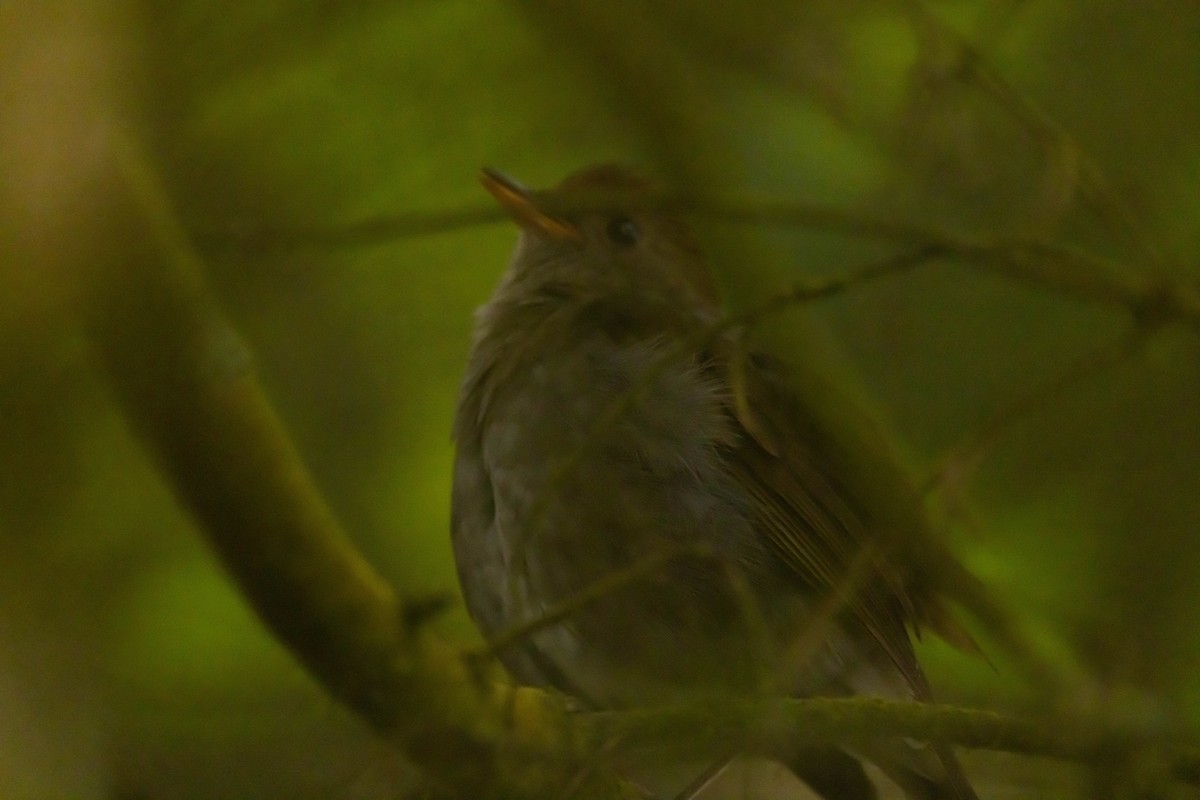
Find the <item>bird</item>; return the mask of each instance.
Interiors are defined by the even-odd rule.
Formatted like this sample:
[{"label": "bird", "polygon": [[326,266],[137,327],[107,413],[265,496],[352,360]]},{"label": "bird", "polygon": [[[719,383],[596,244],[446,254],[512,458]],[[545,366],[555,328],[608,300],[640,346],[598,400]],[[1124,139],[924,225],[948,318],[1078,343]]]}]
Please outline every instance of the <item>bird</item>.
[{"label": "bird", "polygon": [[[934,582],[893,543],[908,528],[925,525],[918,502],[895,501],[880,484],[900,470],[867,434],[849,445],[812,392],[797,391],[787,363],[749,348],[725,319],[715,280],[689,223],[654,199],[656,186],[625,166],[607,163],[584,168],[547,190],[533,191],[496,170],[484,169],[479,179],[520,228],[516,248],[492,296],[478,311],[453,427],[455,448],[450,535],[466,610],[487,639],[505,642],[496,655],[519,683],[558,689],[589,708],[612,709],[766,689],[784,698],[869,695],[929,703],[933,693],[914,651],[913,636],[925,625],[955,642],[965,637]],[[951,748],[904,740],[858,746],[809,745],[772,753],[822,797],[864,800],[878,795],[861,762],[870,760],[912,800],[977,797]]]}]

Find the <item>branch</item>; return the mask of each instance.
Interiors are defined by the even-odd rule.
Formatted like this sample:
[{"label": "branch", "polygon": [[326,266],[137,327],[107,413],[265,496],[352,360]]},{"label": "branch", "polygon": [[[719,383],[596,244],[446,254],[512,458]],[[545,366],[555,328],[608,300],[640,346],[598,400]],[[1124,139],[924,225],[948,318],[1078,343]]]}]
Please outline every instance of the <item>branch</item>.
[{"label": "branch", "polygon": [[95,178],[95,196],[105,198],[79,235],[92,238],[94,266],[82,276],[77,301],[92,347],[109,378],[124,415],[246,599],[267,626],[329,694],[364,717],[376,730],[399,741],[408,755],[438,781],[464,796],[547,797],[571,789],[580,797],[608,798],[641,796],[608,771],[586,768],[584,744],[573,734],[566,706],[551,695],[509,688],[461,652],[429,636],[390,587],[366,561],[340,527],[300,459],[252,371],[248,353],[203,286],[202,272],[142,151],[123,133],[105,133],[106,173]]},{"label": "branch", "polygon": [[[974,239],[919,224],[881,219],[823,205],[798,201],[733,200],[711,197],[658,196],[646,201],[651,208],[688,212],[726,222],[778,226],[826,232],[857,240],[886,242],[959,261],[1013,281],[1053,291],[1085,301],[1123,308],[1131,313],[1139,323],[1153,326],[1178,320],[1200,330],[1200,287],[1145,277],[1164,273],[1156,268],[1136,271],[1125,265],[1070,246],[1044,240],[1009,237],[992,240]],[[219,252],[237,248],[287,250],[307,248],[366,247],[413,236],[454,230],[477,224],[505,220],[500,211],[480,208],[374,216],[339,228],[258,228],[224,235],[207,229],[202,235],[206,251]]]},{"label": "branch", "polygon": [[782,740],[791,745],[832,741],[846,744],[883,737],[904,738],[1098,765],[1142,750],[1159,753],[1173,779],[1200,786],[1200,748],[1171,744],[1172,732],[1119,729],[1094,718],[1067,720],[1061,718],[1021,719],[992,712],[928,703],[901,702],[859,697],[759,701],[713,701],[681,707],[596,715],[589,722],[605,736],[622,740],[623,746],[651,748],[662,742],[687,742],[697,754],[735,742],[747,743],[747,750],[773,751],[772,745]]},{"label": "branch", "polygon": [[936,38],[956,51],[956,69],[949,74],[966,85],[972,85],[989,97],[1048,151],[1050,158],[1057,158],[1073,165],[1067,172],[1075,176],[1073,189],[1096,212],[1102,222],[1112,231],[1125,233],[1154,270],[1159,271],[1166,261],[1152,235],[1124,198],[1114,187],[1104,171],[1069,131],[1050,113],[1014,87],[974,44],[941,20],[923,0],[910,0],[906,4],[916,31]]},{"label": "branch", "polygon": [[1178,320],[1200,329],[1200,289],[1194,286],[1147,278],[1145,274],[1160,274],[1153,268],[1138,272],[1124,265],[1069,246],[1045,240],[1010,237],[992,240],[974,239],[926,226],[878,219],[816,204],[790,201],[732,201],[715,198],[680,198],[667,204],[723,221],[782,226],[823,231],[866,241],[873,240],[940,251],[944,256],[1018,282],[1042,288],[1090,302],[1122,307],[1130,311],[1140,323],[1155,324]]}]

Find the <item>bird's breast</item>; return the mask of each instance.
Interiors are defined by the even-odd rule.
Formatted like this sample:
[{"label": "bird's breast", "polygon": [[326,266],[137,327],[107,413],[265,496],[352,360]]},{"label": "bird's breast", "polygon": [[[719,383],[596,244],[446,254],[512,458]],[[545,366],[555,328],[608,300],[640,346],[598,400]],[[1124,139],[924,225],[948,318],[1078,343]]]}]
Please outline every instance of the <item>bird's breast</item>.
[{"label": "bird's breast", "polygon": [[[505,584],[492,601],[504,611],[483,625],[502,629],[546,614],[608,580],[612,585],[560,625],[539,633],[533,640],[543,662],[566,663],[593,675],[592,692],[605,695],[603,675],[625,674],[616,685],[638,686],[628,669],[664,685],[696,683],[696,676],[681,673],[730,670],[748,651],[738,623],[751,613],[729,581],[768,562],[752,529],[750,500],[728,471],[728,451],[738,443],[727,388],[708,362],[665,336],[617,341],[601,332],[579,332],[552,340],[538,353],[525,352],[526,366],[504,373],[492,365],[493,384],[476,387],[486,403],[478,407],[474,465],[490,489],[486,535],[489,555],[479,567]],[[481,376],[490,369],[477,363]]]}]

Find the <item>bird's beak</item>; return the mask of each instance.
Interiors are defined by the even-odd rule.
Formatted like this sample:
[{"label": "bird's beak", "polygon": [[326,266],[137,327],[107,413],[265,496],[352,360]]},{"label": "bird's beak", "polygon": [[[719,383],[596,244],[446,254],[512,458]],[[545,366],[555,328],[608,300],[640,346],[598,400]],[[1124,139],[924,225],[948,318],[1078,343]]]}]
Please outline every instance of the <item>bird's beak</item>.
[{"label": "bird's beak", "polygon": [[532,193],[518,182],[498,171],[490,168],[484,168],[479,175],[481,183],[520,226],[533,229],[553,239],[567,239],[578,240],[582,239],[582,234],[576,225],[553,215],[541,208]]}]

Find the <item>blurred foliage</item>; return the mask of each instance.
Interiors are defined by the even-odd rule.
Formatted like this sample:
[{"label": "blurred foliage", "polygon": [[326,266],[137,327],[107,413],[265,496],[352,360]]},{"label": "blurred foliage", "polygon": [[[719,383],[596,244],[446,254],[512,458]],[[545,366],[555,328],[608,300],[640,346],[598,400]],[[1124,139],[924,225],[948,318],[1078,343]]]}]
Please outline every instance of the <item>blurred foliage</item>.
[{"label": "blurred foliage", "polygon": [[[454,586],[447,536],[450,422],[472,316],[501,271],[514,233],[499,224],[325,246],[256,233],[331,228],[385,215],[487,208],[473,176],[486,163],[540,186],[597,159],[633,162],[670,185],[716,197],[805,200],[988,239],[1019,235],[1081,246],[1141,274],[1197,282],[1200,230],[1200,6],[1184,0],[1004,0],[612,3],[368,2],[17,2],[0,12],[0,452],[0,795],[7,797],[370,797],[405,782],[360,728],[324,698],[244,609],[116,414],[70,312],[73,272],[88,260],[72,221],[104,205],[81,181],[93,119],[119,117],[144,132],[185,225],[200,243],[213,287],[256,354],[258,368],[335,508],[378,567],[408,591]],[[937,493],[964,557],[1015,611],[1038,646],[1083,679],[1061,708],[1109,708],[1152,729],[1200,725],[1197,522],[1200,517],[1200,345],[1195,328],[1171,326],[1122,363],[1075,382],[1002,429],[984,454]],[[860,385],[923,476],[1005,405],[1051,381],[1128,330],[1123,311],[1022,285],[947,262],[782,317],[764,335],[779,348],[803,348]],[[707,220],[701,232],[732,305],[746,307],[801,278],[839,273],[880,252],[880,245],[822,232]],[[997,670],[927,647],[940,697],[1018,710],[1045,701],[998,657]],[[472,636],[461,612],[446,622],[455,636]]]}]

